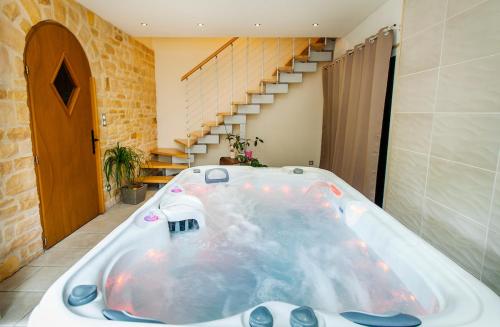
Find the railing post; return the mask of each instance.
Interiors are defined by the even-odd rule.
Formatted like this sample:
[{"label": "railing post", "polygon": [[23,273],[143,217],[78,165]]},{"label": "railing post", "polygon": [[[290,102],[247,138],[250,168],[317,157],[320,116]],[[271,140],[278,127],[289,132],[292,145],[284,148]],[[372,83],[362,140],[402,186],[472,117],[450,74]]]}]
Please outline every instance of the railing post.
[{"label": "railing post", "polygon": [[246,103],[248,103],[248,92],[247,94],[248,88],[249,70],[249,39],[247,36],[246,43],[246,74],[245,89],[246,99]]},{"label": "railing post", "polygon": [[292,38],[292,71],[294,70],[295,62],[295,38]]},{"label": "railing post", "polygon": [[264,78],[264,74],[265,58],[265,40],[266,39],[262,38],[262,57],[261,74],[261,80],[265,79]]},{"label": "railing post", "polygon": [[310,57],[311,49],[311,38],[308,38],[308,58]]},{"label": "railing post", "polygon": [[219,81],[218,62],[218,56],[216,56],[215,59],[216,78],[216,108],[215,121],[217,118],[217,113],[219,113],[219,101],[220,103],[219,96]]},{"label": "railing post", "polygon": [[234,92],[234,44],[231,44],[231,97],[230,110],[231,114],[233,114],[233,110]]},{"label": "railing post", "polygon": [[204,112],[203,93],[203,89],[202,91],[203,84],[202,86],[203,71],[201,67],[200,66],[199,73],[199,100],[201,112],[201,122],[202,132],[204,132],[204,125],[203,127],[204,119]]},{"label": "railing post", "polygon": [[184,81],[186,81],[186,125],[187,145],[187,154],[188,158],[187,159],[189,169],[191,166],[191,144],[189,128],[189,108],[188,91],[187,93],[189,80],[188,78]]},{"label": "railing post", "polygon": [[185,124],[187,140],[187,146],[189,152],[190,142],[189,121],[189,78],[186,78],[185,81]]},{"label": "railing post", "polygon": [[278,36],[277,41],[277,52],[276,69],[277,83],[279,83],[279,77],[280,71],[279,73],[280,56],[280,39]]}]

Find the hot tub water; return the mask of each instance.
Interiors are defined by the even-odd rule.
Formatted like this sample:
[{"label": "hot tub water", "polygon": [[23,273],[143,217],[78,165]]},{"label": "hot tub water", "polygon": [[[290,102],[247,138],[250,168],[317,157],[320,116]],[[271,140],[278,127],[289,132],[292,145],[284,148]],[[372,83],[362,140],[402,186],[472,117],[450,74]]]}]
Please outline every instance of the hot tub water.
[{"label": "hot tub water", "polygon": [[207,226],[199,230],[171,235],[171,240],[156,240],[146,246],[139,245],[132,251],[126,253],[115,263],[106,279],[105,297],[108,308],[127,311],[138,316],[148,317],[172,324],[188,324],[224,318],[244,311],[265,301],[280,301],[298,305],[305,305],[332,313],[355,310],[377,313],[401,312],[423,316],[439,311],[438,303],[431,290],[419,290],[425,297],[416,297],[383,260],[362,240],[352,230],[338,193],[324,182],[309,185],[304,182],[272,181],[242,178],[229,184],[190,184],[180,185],[186,194],[198,197],[204,205]]}]

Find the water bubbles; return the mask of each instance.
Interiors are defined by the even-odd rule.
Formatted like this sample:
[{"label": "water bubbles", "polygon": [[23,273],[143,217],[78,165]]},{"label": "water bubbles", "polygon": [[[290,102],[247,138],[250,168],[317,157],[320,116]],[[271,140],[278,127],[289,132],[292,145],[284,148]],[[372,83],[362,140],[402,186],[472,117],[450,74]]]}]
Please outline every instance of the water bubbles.
[{"label": "water bubbles", "polygon": [[184,194],[196,196],[203,204],[207,227],[194,233],[174,235],[169,244],[157,247],[137,245],[136,249],[118,260],[107,277],[105,297],[108,306],[113,309],[127,308],[129,312],[174,324],[191,324],[228,317],[242,312],[267,301],[281,301],[300,306],[305,305],[332,313],[350,310],[357,310],[383,314],[392,311],[400,311],[412,314],[425,315],[440,310],[431,291],[421,292],[429,298],[417,299],[387,264],[370,249],[370,245],[356,235],[351,227],[361,223],[367,217],[367,209],[362,203],[346,202],[341,190],[326,182],[281,179],[278,175],[274,181],[264,180],[258,174],[224,185],[215,184],[207,185],[183,183]]}]

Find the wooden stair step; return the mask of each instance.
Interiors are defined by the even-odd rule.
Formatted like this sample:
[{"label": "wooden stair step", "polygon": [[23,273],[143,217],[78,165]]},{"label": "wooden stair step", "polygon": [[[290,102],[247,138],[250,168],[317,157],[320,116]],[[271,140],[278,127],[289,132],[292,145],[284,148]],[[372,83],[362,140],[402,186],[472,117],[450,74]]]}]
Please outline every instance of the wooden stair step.
[{"label": "wooden stair step", "polygon": [[150,184],[165,184],[167,183],[175,177],[173,176],[142,176],[138,178],[137,179],[137,180],[143,183]]},{"label": "wooden stair step", "polygon": [[275,78],[265,78],[267,79],[262,79],[260,83],[262,84],[266,84],[270,83],[268,84],[274,83],[272,84],[278,83],[277,79]]},{"label": "wooden stair step", "polygon": [[220,121],[207,121],[209,122],[204,122],[202,125],[202,127],[216,127],[222,124],[222,122]]},{"label": "wooden stair step", "polygon": [[309,60],[309,56],[307,55],[297,55],[299,56],[295,56],[295,60],[298,61],[303,62],[307,62]]},{"label": "wooden stair step", "polygon": [[156,161],[147,161],[146,163],[141,166],[141,168],[146,169],[180,169],[180,170],[188,168],[188,165],[182,164],[174,164],[166,162]]},{"label": "wooden stair step", "polygon": [[234,101],[230,103],[233,105],[242,105],[247,104],[247,101],[243,101],[244,100],[240,101]]},{"label": "wooden stair step", "polygon": [[188,147],[192,146],[196,144],[197,138],[193,138],[191,137],[188,143],[188,139],[174,139],[175,142],[182,145],[183,146]]},{"label": "wooden stair step", "polygon": [[279,67],[278,69],[280,72],[284,72],[289,73],[293,72],[293,67],[291,66],[281,66],[283,67]]},{"label": "wooden stair step", "polygon": [[323,43],[312,43],[311,45],[311,49],[315,50],[316,51],[321,51],[325,48],[325,44]]},{"label": "wooden stair step", "polygon": [[292,60],[290,58],[290,60],[287,64],[287,66],[278,67],[280,68],[274,70],[273,75],[274,76],[276,76],[278,71],[281,72],[288,73],[292,73],[293,71],[293,67],[290,65]]},{"label": "wooden stair step", "polygon": [[[235,114],[235,112],[220,112],[216,114],[218,115],[216,116],[223,116],[221,117],[227,116],[231,116]],[[245,102],[244,104],[246,104]]]},{"label": "wooden stair step", "polygon": [[261,90],[251,90],[247,91],[247,94],[253,95],[254,94],[263,94],[263,91]]},{"label": "wooden stair step", "polygon": [[208,129],[202,129],[200,130],[199,130],[191,132],[190,133],[191,138],[200,138],[210,133],[210,130]]},{"label": "wooden stair step", "polygon": [[168,156],[186,159],[187,157],[188,159],[188,155],[180,150],[173,148],[157,148],[149,152],[152,154],[162,156]]}]

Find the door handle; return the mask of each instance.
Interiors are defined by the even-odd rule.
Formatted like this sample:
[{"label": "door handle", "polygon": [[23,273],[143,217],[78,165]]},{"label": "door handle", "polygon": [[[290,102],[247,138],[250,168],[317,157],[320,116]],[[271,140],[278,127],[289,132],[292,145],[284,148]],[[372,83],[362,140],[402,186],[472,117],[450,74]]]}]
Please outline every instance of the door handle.
[{"label": "door handle", "polygon": [[95,138],[94,131],[95,130],[91,129],[91,139],[92,149],[92,153],[95,154],[95,142],[99,141],[99,139]]}]

